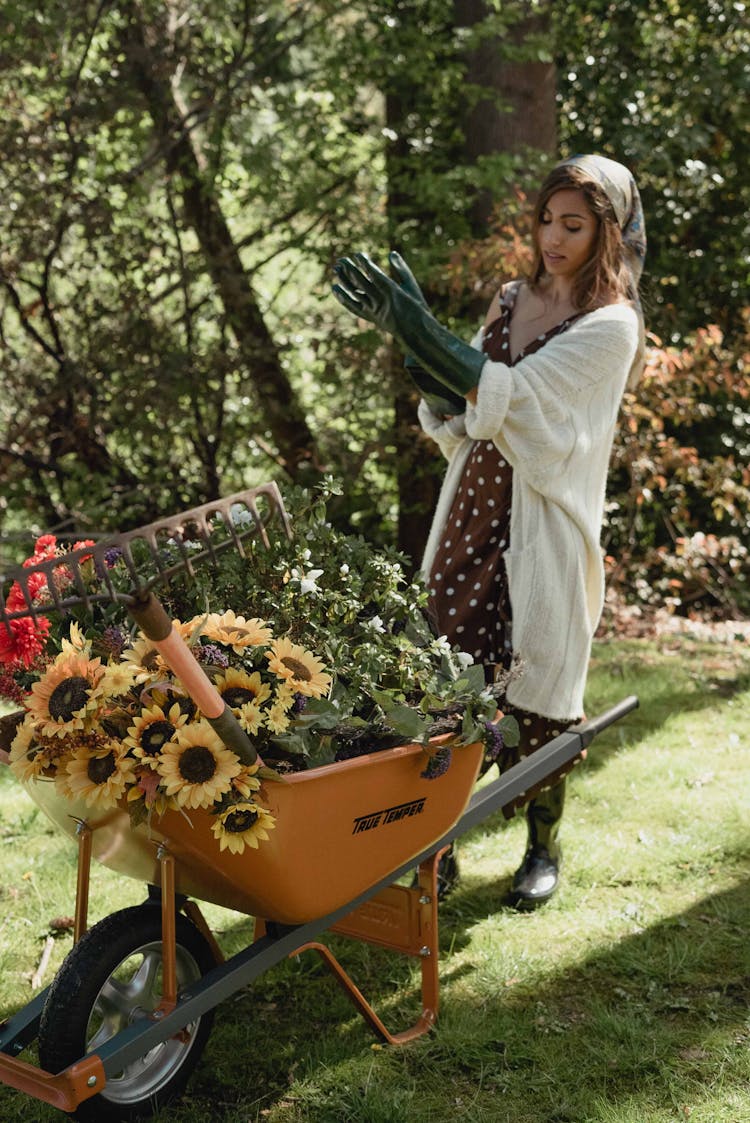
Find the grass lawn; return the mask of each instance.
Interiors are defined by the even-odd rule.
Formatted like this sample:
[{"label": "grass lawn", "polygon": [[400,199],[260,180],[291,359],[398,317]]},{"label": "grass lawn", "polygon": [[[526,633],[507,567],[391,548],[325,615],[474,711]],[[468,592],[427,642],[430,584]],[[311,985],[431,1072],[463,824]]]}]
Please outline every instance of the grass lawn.
[{"label": "grass lawn", "polygon": [[[640,708],[599,737],[571,776],[564,828],[564,879],[558,896],[536,914],[520,915],[501,904],[524,845],[524,822],[495,816],[460,841],[462,884],[441,910],[441,1013],[436,1031],[402,1048],[379,1046],[314,956],[286,961],[220,1006],[206,1052],[182,1102],[156,1117],[162,1123],[303,1123],[677,1123],[750,1123],[750,646],[745,642],[714,644],[673,637],[596,643],[586,709],[592,716],[631,692],[640,696]],[[74,848],[52,830],[6,768],[0,772],[0,839],[3,861],[0,919],[0,1011],[4,1017],[27,1002],[51,919],[73,912],[75,881]],[[405,1028],[418,1015],[418,967],[386,952],[338,939],[334,948],[390,1029]],[[92,891],[92,921],[143,898],[143,888],[98,868]],[[65,1117],[19,1094],[0,1087],[0,1119],[43,1123]],[[252,922],[241,914],[205,907],[227,953],[252,940]],[[57,939],[43,982],[48,984],[72,940],[68,934]]]}]

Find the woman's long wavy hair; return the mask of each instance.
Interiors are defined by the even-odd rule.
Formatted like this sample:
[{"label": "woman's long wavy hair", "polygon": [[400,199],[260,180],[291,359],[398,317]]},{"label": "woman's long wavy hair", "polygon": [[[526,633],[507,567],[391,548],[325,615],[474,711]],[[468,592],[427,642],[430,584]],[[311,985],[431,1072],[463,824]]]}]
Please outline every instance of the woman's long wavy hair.
[{"label": "woman's long wavy hair", "polygon": [[612,204],[601,186],[589,177],[584,170],[574,165],[562,165],[553,169],[541,186],[534,210],[532,225],[534,255],[530,276],[530,285],[533,290],[546,274],[538,239],[538,234],[541,218],[551,197],[560,190],[577,189],[582,191],[587,205],[597,222],[597,230],[590,257],[580,268],[573,279],[572,296],[575,307],[586,313],[604,305],[620,301],[637,299],[632,276],[625,259],[625,250],[621,232]]}]

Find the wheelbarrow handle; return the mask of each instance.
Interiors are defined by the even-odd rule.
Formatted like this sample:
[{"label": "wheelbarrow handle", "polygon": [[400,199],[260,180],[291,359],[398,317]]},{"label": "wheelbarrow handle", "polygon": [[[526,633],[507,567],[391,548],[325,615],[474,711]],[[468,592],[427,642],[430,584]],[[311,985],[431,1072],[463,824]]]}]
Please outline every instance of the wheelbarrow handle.
[{"label": "wheelbarrow handle", "polygon": [[569,731],[580,736],[583,748],[587,747],[600,732],[616,722],[638,707],[639,703],[637,696],[631,695],[622,700],[605,712],[571,727]]}]

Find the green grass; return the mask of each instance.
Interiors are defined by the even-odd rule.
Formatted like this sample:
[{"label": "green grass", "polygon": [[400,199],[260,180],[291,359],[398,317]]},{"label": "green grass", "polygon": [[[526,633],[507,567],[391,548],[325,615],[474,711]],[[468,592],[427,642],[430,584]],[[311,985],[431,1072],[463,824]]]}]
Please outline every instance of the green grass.
[{"label": "green grass", "polygon": [[[521,916],[501,904],[524,845],[524,821],[493,817],[460,841],[462,884],[441,911],[441,1013],[436,1031],[403,1048],[380,1047],[313,955],[282,963],[219,1007],[209,1046],[182,1102],[158,1116],[160,1123],[252,1123],[454,1123],[750,1123],[750,653],[745,645],[711,645],[674,640],[599,643],[595,650],[586,709],[593,715],[627,694],[638,693],[641,708],[599,737],[571,776],[564,828],[564,878],[559,894],[540,912]],[[0,1006],[6,1014],[25,1004],[51,918],[74,911],[74,849],[54,833],[5,769],[0,776],[0,832],[4,877],[0,918]],[[383,951],[338,939],[334,948],[390,1029],[411,1025],[419,1010],[418,968]],[[98,867],[92,894],[92,920],[143,898],[142,889]],[[0,1087],[0,1119],[41,1123],[61,1118],[58,1112]],[[252,922],[239,914],[206,908],[226,951],[234,951],[252,939]],[[72,943],[66,935],[57,941],[45,983]]]}]

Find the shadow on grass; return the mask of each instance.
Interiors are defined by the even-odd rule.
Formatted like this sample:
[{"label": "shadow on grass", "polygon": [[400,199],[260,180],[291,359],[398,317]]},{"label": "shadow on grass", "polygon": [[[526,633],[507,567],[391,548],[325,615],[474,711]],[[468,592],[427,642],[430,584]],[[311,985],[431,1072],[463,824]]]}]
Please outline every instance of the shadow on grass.
[{"label": "shadow on grass", "polygon": [[[654,1105],[689,1104],[709,1094],[714,1079],[726,1095],[744,1086],[741,1057],[750,1042],[747,1013],[750,996],[750,895],[747,883],[703,899],[684,912],[638,930],[538,983],[482,989],[472,964],[452,963],[447,949],[463,946],[467,929],[486,916],[484,891],[476,894],[473,914],[464,900],[458,927],[447,918],[442,933],[442,1017],[435,1032],[404,1049],[388,1051],[399,1056],[403,1080],[415,1087],[425,1080],[444,1107],[424,1116],[414,1106],[393,1118],[448,1119],[454,1096],[467,1086],[486,1090],[486,1115],[478,1099],[476,1119],[493,1119],[491,1101],[501,1093],[507,1117],[530,1123],[573,1123],[596,1118],[597,1106],[624,1104],[632,1114],[621,1118],[646,1119]],[[220,1008],[208,1058],[192,1083],[188,1099],[197,1108],[211,1105],[213,1119],[233,1119],[240,1104],[257,1110],[241,1118],[261,1118],[260,1112],[289,1101],[308,1105],[309,1114],[278,1115],[278,1119],[334,1120],[338,1080],[350,1087],[369,1078],[374,1038],[313,955],[283,964]],[[407,962],[367,946],[335,939],[334,948],[391,1030],[409,1026],[420,1010],[416,972]],[[328,1088],[329,1106],[316,1114],[313,1089],[319,1080]],[[183,1117],[167,1112],[164,1121]]]},{"label": "shadow on grass", "polygon": [[[349,1118],[336,1088],[369,1085],[374,1057],[387,1056],[383,1093],[385,1105],[396,1088],[430,1087],[433,1115],[423,1114],[411,1100],[391,1120],[448,1120],[455,1095],[478,1095],[476,1120],[498,1123],[575,1123],[597,1119],[602,1102],[627,1105],[627,1120],[647,1120],[654,1105],[691,1104],[720,1084],[725,1095],[742,1086],[741,1055],[748,1055],[750,984],[750,881],[703,898],[685,911],[636,930],[581,959],[572,967],[546,974],[534,985],[483,973],[479,963],[451,958],[470,943],[473,931],[497,911],[506,878],[465,891],[443,910],[441,929],[441,1016],[436,1031],[405,1048],[372,1054],[375,1039],[314,954],[283,962],[218,1007],[207,1052],[180,1104],[157,1115],[158,1123],[251,1122],[274,1110],[274,1118],[322,1123]],[[332,937],[332,947],[391,1031],[412,1025],[420,1010],[418,967],[411,961],[354,941]],[[0,1103],[2,1118],[40,1122],[60,1115],[2,1089]],[[226,934],[233,951],[252,940],[252,921],[242,921]],[[517,919],[520,925],[550,924],[551,911]],[[507,1115],[492,1114],[492,1103],[500,1094]],[[318,1093],[328,1106],[316,1108]]]},{"label": "shadow on grass", "polygon": [[594,716],[632,693],[638,696],[639,708],[596,738],[588,755],[587,767],[599,768],[616,752],[645,740],[657,732],[674,716],[700,712],[750,690],[750,661],[744,648],[729,652],[718,645],[692,645],[694,659],[685,658],[673,637],[672,645],[660,649],[656,644],[639,641],[621,641],[610,644],[601,642],[594,646],[585,705],[589,715]]}]

